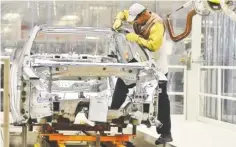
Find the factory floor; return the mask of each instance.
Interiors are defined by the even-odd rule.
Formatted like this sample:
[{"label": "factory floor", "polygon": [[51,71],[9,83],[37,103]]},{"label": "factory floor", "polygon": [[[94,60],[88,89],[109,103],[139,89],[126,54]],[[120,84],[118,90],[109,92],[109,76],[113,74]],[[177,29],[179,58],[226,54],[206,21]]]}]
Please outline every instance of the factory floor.
[{"label": "factory floor", "polygon": [[[231,129],[223,128],[217,125],[209,124],[198,121],[186,121],[183,115],[172,115],[171,120],[172,118],[172,134],[174,141],[165,147],[235,147],[236,141],[236,130],[235,132],[236,126],[229,128]],[[131,141],[137,147],[154,147],[153,143],[158,136],[155,130],[155,127],[148,128],[142,125],[137,128],[137,137]],[[16,127],[10,126],[10,130],[11,134],[10,139],[11,147],[21,147],[21,139],[20,135],[21,129],[20,127]],[[32,147],[32,146],[36,141],[36,132],[29,132],[27,141],[28,147]],[[130,131],[131,127],[127,127],[127,131]],[[2,124],[2,119],[0,119]]]},{"label": "factory floor", "polygon": [[[223,127],[223,126],[219,124],[215,124],[207,123],[199,121],[189,121],[185,120],[183,115],[173,115],[171,116],[172,124],[172,132],[173,140],[170,144],[177,147],[235,147],[236,145],[236,125],[231,125],[230,128]],[[146,127],[141,125],[141,126],[137,128],[139,134],[143,133],[145,137],[144,140],[149,143],[154,141],[158,136],[154,127],[149,128],[149,129]]]}]

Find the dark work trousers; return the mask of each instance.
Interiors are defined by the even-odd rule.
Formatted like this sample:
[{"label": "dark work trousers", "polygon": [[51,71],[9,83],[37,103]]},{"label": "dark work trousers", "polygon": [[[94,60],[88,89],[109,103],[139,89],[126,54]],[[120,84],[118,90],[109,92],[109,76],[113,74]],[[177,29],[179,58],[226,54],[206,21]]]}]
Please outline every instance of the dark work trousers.
[{"label": "dark work trousers", "polygon": [[[157,128],[156,130],[158,134],[169,134],[171,130],[171,126],[170,111],[170,103],[169,98],[167,92],[167,81],[160,81],[158,82],[160,91],[159,95],[158,104],[158,117],[157,119],[164,125],[160,128]],[[112,100],[111,106],[110,108],[114,110],[118,110],[124,102],[126,99],[128,91],[128,89],[133,87],[136,86],[132,84],[130,85],[126,85],[122,79],[118,78],[117,81],[113,95]],[[167,78],[167,73],[166,76]]]},{"label": "dark work trousers", "polygon": [[[110,106],[110,108],[114,110],[118,110],[119,109],[126,99],[128,92],[129,92],[129,88],[133,88],[136,84],[136,83],[128,85],[127,86],[121,78],[118,78],[116,84],[112,98],[111,108]],[[131,59],[133,60],[129,61],[129,63],[137,62],[137,60],[135,59]]]},{"label": "dark work trousers", "polygon": [[[158,83],[160,91],[159,95],[158,106],[158,120],[164,125],[160,128],[158,128],[156,129],[158,134],[169,134],[171,131],[171,126],[170,109],[170,103],[169,98],[167,92],[167,81],[159,81]],[[167,78],[167,73],[166,76]]]},{"label": "dark work trousers", "polygon": [[112,100],[111,107],[109,107],[113,110],[118,110],[124,102],[126,98],[129,91],[127,86],[122,79],[118,78],[116,84],[112,98]]}]

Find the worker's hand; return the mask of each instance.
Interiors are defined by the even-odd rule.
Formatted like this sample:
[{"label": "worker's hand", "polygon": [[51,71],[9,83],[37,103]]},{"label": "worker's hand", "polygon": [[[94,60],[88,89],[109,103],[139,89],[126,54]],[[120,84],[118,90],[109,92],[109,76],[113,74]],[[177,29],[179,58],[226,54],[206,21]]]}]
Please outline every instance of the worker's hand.
[{"label": "worker's hand", "polygon": [[134,33],[129,33],[126,35],[126,39],[129,41],[133,42],[137,42],[139,37],[140,36]]},{"label": "worker's hand", "polygon": [[120,19],[116,19],[113,25],[113,29],[117,31],[122,25],[122,20]]}]

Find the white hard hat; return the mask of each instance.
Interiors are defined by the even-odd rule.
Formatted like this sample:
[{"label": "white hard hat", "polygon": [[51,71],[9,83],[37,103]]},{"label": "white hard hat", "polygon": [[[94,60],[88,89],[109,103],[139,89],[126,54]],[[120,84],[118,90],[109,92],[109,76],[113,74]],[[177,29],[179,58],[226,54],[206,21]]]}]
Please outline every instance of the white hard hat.
[{"label": "white hard hat", "polygon": [[129,15],[127,21],[129,22],[133,22],[134,20],[137,16],[139,14],[145,10],[146,8],[142,5],[138,3],[134,3],[134,4],[130,6],[129,11]]}]

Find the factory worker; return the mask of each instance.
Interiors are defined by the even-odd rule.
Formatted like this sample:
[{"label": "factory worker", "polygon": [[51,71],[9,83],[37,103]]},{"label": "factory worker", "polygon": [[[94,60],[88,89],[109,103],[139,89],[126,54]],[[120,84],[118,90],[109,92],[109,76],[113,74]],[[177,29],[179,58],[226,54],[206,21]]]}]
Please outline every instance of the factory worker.
[{"label": "factory worker", "polygon": [[[114,21],[113,25],[113,29],[118,31],[121,27],[124,21],[126,21],[133,25],[134,32],[126,34],[126,39],[129,41],[138,43],[141,46],[146,48],[151,51],[154,60],[156,61],[158,69],[161,73],[167,77],[168,71],[168,66],[167,55],[165,47],[166,33],[164,23],[161,17],[145,8],[142,4],[135,3],[130,6],[129,10],[124,10],[118,13]],[[171,130],[170,107],[170,103],[167,92],[167,78],[163,78],[158,82],[160,90],[159,96],[158,109],[158,120],[164,125],[160,128],[156,128],[157,132],[160,136],[155,142],[155,144],[163,144],[167,142],[171,142],[172,140]],[[128,91],[129,85],[125,85],[123,81],[119,77],[118,79],[113,96],[113,100],[117,98],[118,99],[123,99],[120,101],[125,101]],[[111,108],[118,109],[117,104],[112,103]]]}]

